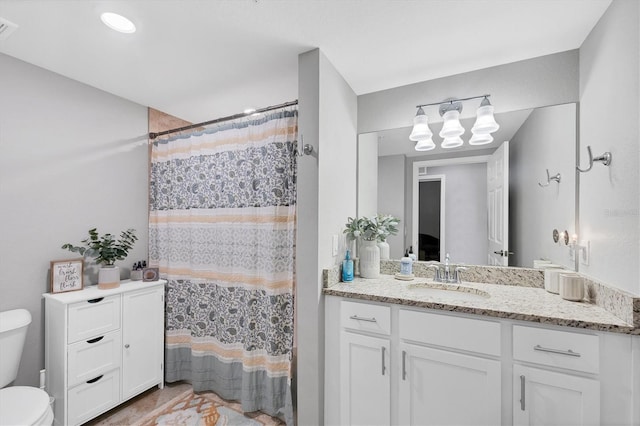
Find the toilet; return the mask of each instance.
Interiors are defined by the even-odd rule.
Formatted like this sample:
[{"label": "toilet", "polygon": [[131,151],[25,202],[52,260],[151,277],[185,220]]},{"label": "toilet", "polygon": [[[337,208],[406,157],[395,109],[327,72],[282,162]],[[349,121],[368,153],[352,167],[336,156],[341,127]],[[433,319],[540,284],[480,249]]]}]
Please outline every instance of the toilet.
[{"label": "toilet", "polygon": [[5,387],[15,380],[20,362],[28,326],[31,322],[31,315],[26,309],[17,309],[0,313],[0,389],[0,426],[17,425],[52,425],[54,418],[53,412],[49,403],[49,396],[45,391],[35,387],[23,386]]}]

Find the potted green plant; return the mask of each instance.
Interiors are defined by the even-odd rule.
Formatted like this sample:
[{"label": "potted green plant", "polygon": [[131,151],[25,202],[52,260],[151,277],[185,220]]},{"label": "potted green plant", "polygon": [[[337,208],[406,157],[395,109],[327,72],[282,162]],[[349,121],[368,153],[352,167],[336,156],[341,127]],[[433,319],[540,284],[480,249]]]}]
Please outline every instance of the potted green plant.
[{"label": "potted green plant", "polygon": [[130,229],[122,231],[118,240],[113,234],[107,233],[100,236],[96,227],[88,231],[89,237],[81,241],[85,246],[75,246],[69,243],[64,244],[61,248],[78,253],[83,256],[89,256],[93,257],[96,263],[101,265],[98,277],[98,289],[104,289],[117,288],[120,284],[120,273],[119,268],[114,264],[118,260],[124,260],[137,240],[134,229]]}]

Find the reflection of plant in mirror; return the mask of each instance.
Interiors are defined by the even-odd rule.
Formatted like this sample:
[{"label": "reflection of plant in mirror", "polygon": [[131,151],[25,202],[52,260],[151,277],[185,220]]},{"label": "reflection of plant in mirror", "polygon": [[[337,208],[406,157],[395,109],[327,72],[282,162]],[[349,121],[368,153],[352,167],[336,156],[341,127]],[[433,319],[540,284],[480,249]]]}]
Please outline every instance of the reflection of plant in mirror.
[{"label": "reflection of plant in mirror", "polygon": [[399,219],[389,215],[380,215],[370,218],[365,217],[359,218],[353,218],[349,217],[347,223],[345,224],[346,228],[343,232],[347,235],[348,240],[354,240],[358,238],[369,241],[385,241],[388,236],[397,234],[398,230]]}]

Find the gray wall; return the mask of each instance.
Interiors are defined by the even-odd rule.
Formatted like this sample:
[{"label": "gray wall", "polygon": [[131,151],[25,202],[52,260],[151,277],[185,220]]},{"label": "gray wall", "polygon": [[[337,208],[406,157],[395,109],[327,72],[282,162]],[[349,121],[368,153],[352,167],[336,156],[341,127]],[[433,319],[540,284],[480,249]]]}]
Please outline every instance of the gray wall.
[{"label": "gray wall", "polygon": [[[298,425],[323,424],[324,384],[324,306],[322,294],[321,270],[337,264],[344,256],[344,239],[337,256],[332,256],[332,238],[336,235],[341,236],[347,218],[356,216],[356,203],[357,101],[356,95],[320,50],[316,49],[299,56],[299,109],[300,113],[299,130],[305,141],[314,147],[316,155],[301,158],[298,170],[298,225],[296,262],[297,278],[296,298],[297,366],[297,403]],[[335,347],[326,349],[335,352]],[[328,389],[329,398],[332,392]]]},{"label": "gray wall", "polygon": [[[495,113],[527,109],[542,106],[573,102],[578,101],[578,50],[565,52],[427,81],[363,95],[358,97],[358,133],[412,126],[416,110],[414,105],[440,101],[454,97],[462,98],[486,93],[490,94]],[[464,108],[460,118],[475,117],[474,108]],[[441,117],[430,117],[430,125],[441,121]]]},{"label": "gray wall", "polygon": [[404,254],[404,232],[406,228],[406,224],[404,221],[404,166],[405,160],[403,155],[380,157],[377,159],[378,177],[377,182],[377,195],[378,205],[377,212],[381,214],[390,214],[400,219],[399,230],[398,234],[394,236],[390,236],[387,240],[390,246],[390,259],[400,259]]},{"label": "gray wall", "polygon": [[[510,168],[509,189],[509,250],[515,253],[509,259],[510,265],[533,267],[533,260],[544,258],[565,266],[574,270],[575,262],[569,258],[569,248],[565,245],[552,242],[552,229],[557,229],[561,232],[567,230],[571,236],[575,233],[575,194],[576,118],[576,104],[568,104],[535,109],[509,143],[509,164]],[[551,175],[561,174],[561,184],[552,181],[549,186],[542,188],[537,184],[546,182],[546,167]]]},{"label": "gray wall", "polygon": [[[42,293],[49,291],[48,271],[50,260],[78,258],[77,254],[61,250],[60,246],[66,242],[78,243],[86,237],[89,228],[98,227],[99,231],[117,233],[126,228],[135,228],[140,239],[124,265],[123,277],[128,277],[128,264],[147,257],[148,226],[147,131],[147,108],[141,106],[10,57],[0,54],[0,91],[2,98],[0,105],[0,253],[0,311],[17,308],[27,308],[33,316],[16,384],[23,385],[39,385],[39,369],[44,368],[44,329]],[[85,274],[85,285],[88,278],[95,279],[95,275]]]},{"label": "gray wall", "polygon": [[587,38],[580,49],[580,154],[583,167],[587,162],[586,147],[590,145],[595,156],[609,150],[613,156],[611,167],[595,164],[591,172],[580,174],[580,238],[591,241],[591,257],[589,266],[580,265],[580,271],[596,279],[612,284],[640,296],[640,189],[640,148],[640,2],[633,0],[614,0],[599,22]]},{"label": "gray wall", "polygon": [[487,170],[486,163],[469,164],[435,167],[429,167],[426,172],[430,175],[445,175],[445,251],[450,254],[451,261],[455,263],[478,264],[486,264],[488,240],[487,233]]}]

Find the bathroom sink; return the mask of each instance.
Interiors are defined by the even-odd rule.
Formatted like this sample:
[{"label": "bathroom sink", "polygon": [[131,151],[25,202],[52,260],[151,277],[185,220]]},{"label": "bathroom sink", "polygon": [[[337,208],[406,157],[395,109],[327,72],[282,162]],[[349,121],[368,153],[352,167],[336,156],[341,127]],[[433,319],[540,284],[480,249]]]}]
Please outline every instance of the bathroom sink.
[{"label": "bathroom sink", "polygon": [[442,300],[455,301],[465,301],[484,300],[490,297],[490,296],[487,292],[473,288],[455,285],[439,283],[422,283],[410,284],[407,288],[412,295]]}]

